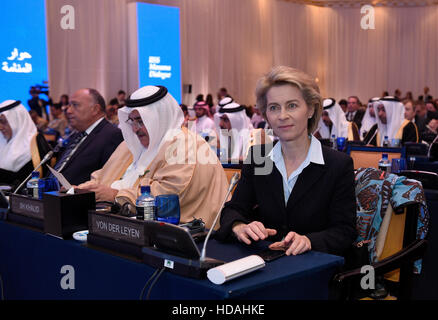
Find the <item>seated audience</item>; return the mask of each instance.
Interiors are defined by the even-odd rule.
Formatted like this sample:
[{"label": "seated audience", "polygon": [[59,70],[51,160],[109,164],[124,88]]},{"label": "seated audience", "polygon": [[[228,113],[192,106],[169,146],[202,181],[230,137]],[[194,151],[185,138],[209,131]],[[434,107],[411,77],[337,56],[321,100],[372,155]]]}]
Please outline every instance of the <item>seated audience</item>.
[{"label": "seated audience", "polygon": [[339,102],[339,105],[345,114],[347,111],[347,107],[348,103],[347,100],[343,99],[342,98]]},{"label": "seated audience", "polygon": [[208,141],[212,146],[216,146],[216,141],[215,137],[217,136],[215,129],[215,125],[211,115],[209,107],[205,101],[199,100],[194,105],[194,109],[196,116],[196,121],[188,121],[188,128],[193,132],[197,133]]},{"label": "seated audience", "polygon": [[46,120],[48,121],[49,120],[49,116],[47,108],[47,106],[52,104],[52,101],[50,97],[48,101],[44,100],[39,97],[40,91],[40,90],[35,87],[31,87],[30,91],[28,92],[31,94],[32,98],[28,100],[28,105],[30,109],[31,110],[35,110],[39,117],[41,117]]},{"label": "seated audience", "polygon": [[119,90],[117,96],[117,98],[116,98],[118,102],[119,107],[123,107],[125,105],[126,93],[124,90]]},{"label": "seated audience", "polygon": [[434,99],[433,98],[429,93],[430,91],[429,87],[425,86],[423,91],[424,93],[424,94],[419,96],[418,99],[419,100],[425,103]]},{"label": "seated audience", "polygon": [[425,130],[427,122],[429,120],[427,116],[427,110],[426,106],[424,102],[420,100],[419,100],[415,102],[415,113],[416,111],[415,120],[415,124],[416,124],[420,134]]},{"label": "seated audience", "polygon": [[210,111],[211,116],[212,115],[216,112],[212,94],[208,93],[210,94],[207,94],[205,102],[206,102],[209,107]]},{"label": "seated audience", "polygon": [[65,131],[66,128],[68,124],[62,109],[62,105],[60,104],[55,104],[50,107],[51,117],[52,115],[52,120],[49,122],[47,127],[56,131],[62,136],[64,135]]},{"label": "seated audience", "polygon": [[96,200],[115,201],[122,203],[129,201],[134,204],[140,192],[140,186],[150,185],[153,196],[165,194],[175,194],[179,196],[182,223],[188,222],[195,218],[202,218],[209,228],[215,217],[227,192],[227,179],[223,169],[217,158],[203,138],[182,126],[184,119],[183,113],[177,102],[167,91],[166,87],[146,86],[134,92],[126,102],[126,106],[118,111],[119,118],[124,140],[112,155],[102,169],[93,173],[91,180],[78,186],[77,188],[94,191],[96,195]]},{"label": "seated audience", "polygon": [[219,104],[220,108],[214,116],[216,129],[219,135],[220,148],[222,152],[220,159],[226,162],[236,160],[243,160],[246,158],[249,148],[253,145],[266,143],[265,142],[266,137],[263,129],[254,129],[247,116],[244,106],[237,104],[230,96],[222,99]]},{"label": "seated audience", "polygon": [[111,123],[117,127],[119,125],[119,121],[117,113],[120,107],[116,98],[113,98],[108,104],[106,107],[106,119]]},{"label": "seated audience", "polygon": [[435,115],[434,117],[430,119],[430,120],[426,126],[426,128],[422,134],[421,136],[421,140],[429,144],[431,144],[436,138],[438,134],[438,115]]},{"label": "seated audience", "polygon": [[67,94],[63,94],[62,96],[61,94],[59,105],[60,103],[61,107],[68,106],[69,102],[69,96]]},{"label": "seated audience", "polygon": [[243,164],[242,174],[232,198],[224,207],[221,217],[221,226],[216,236],[222,240],[237,239],[246,244],[261,240],[278,241],[270,245],[271,248],[286,250],[287,255],[296,255],[311,250],[343,255],[356,238],[355,223],[356,209],[353,162],[351,158],[343,153],[325,147],[311,134],[317,127],[322,111],[322,102],[318,87],[312,77],[292,68],[281,66],[274,68],[258,81],[256,90],[257,104],[279,140],[270,151],[265,145],[252,148],[248,160],[249,164]]},{"label": "seated audience", "polygon": [[401,94],[402,94],[400,90],[401,89],[396,89],[394,93],[394,97],[400,101],[401,101],[401,97],[402,99]]},{"label": "seated audience", "polygon": [[346,117],[347,121],[356,123],[357,128],[360,130],[363,116],[364,116],[365,110],[361,109],[361,104],[359,98],[356,96],[350,96],[348,99]]},{"label": "seated audience", "polygon": [[69,142],[57,157],[57,161],[54,167],[55,170],[62,173],[71,184],[76,185],[89,180],[92,172],[101,168],[105,163],[123,139],[121,132],[105,119],[105,101],[98,91],[94,89],[81,89],[72,94],[70,103],[65,110],[66,117],[69,124],[75,131],[69,138]]},{"label": "seated audience", "polygon": [[319,139],[331,139],[333,134],[336,138],[343,137],[350,141],[359,141],[359,132],[355,123],[347,121],[344,113],[339,105],[334,99],[328,98],[323,101],[323,107],[322,116],[319,122],[317,131],[315,131],[314,136]]},{"label": "seated audience", "polygon": [[379,99],[380,98],[376,97],[369,100],[365,114],[362,120],[362,125],[360,131],[360,137],[362,141],[372,126],[376,124],[375,107],[375,105]]},{"label": "seated audience", "polygon": [[437,112],[438,110],[437,106],[435,102],[436,101],[431,100],[425,103],[426,107],[426,110],[431,112]]},{"label": "seated audience", "polygon": [[39,131],[42,132],[46,130],[48,125],[48,121],[45,119],[39,116],[37,112],[36,111],[31,109],[30,111],[29,109],[29,114],[32,120]]},{"label": "seated audience", "polygon": [[253,117],[252,115],[251,119],[251,123],[254,128],[258,128],[258,126],[261,122],[265,121],[264,120],[260,112],[259,107],[258,109],[256,105],[253,109],[254,111]]},{"label": "seated audience", "polygon": [[414,100],[413,95],[411,91],[409,91],[405,94],[407,95],[401,100],[409,100],[413,101]]},{"label": "seated audience", "polygon": [[188,113],[188,109],[187,105],[183,104],[180,104],[180,107],[183,112],[184,116],[184,119],[183,126],[187,128],[188,126],[188,120],[189,116]]},{"label": "seated audience", "polygon": [[394,146],[393,139],[397,140],[402,144],[406,142],[419,142],[419,137],[418,130],[415,124],[408,120],[404,119],[404,108],[403,104],[393,97],[389,96],[380,99],[375,110],[377,114],[376,123],[369,131],[364,139],[364,143],[381,147],[384,143],[385,136],[388,136],[389,146]]}]

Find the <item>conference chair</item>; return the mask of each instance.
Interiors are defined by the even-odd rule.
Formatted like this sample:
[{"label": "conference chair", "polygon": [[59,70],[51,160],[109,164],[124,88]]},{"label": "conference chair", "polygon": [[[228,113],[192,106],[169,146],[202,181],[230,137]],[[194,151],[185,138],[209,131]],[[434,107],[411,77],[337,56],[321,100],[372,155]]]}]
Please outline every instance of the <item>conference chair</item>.
[{"label": "conference chair", "polygon": [[45,139],[52,148],[56,147],[57,141],[60,136],[59,132],[56,131],[52,129],[48,130],[46,130],[43,134]]},{"label": "conference chair", "polygon": [[[31,150],[31,155],[33,167],[36,168],[47,153],[51,150],[50,146],[43,135],[39,133],[37,133],[32,137],[30,146]],[[40,173],[40,177],[44,177],[44,176],[49,170],[42,166],[38,170]],[[55,165],[57,159],[53,158],[50,161],[49,165],[52,167]]]},{"label": "conference chair", "polygon": [[399,175],[404,176],[408,177],[407,178],[416,180],[421,182],[424,189],[429,189],[438,190],[438,174],[433,172],[426,171],[410,170],[401,170],[399,174]]},{"label": "conference chair", "polygon": [[383,153],[387,153],[389,161],[392,161],[393,158],[405,158],[406,153],[404,147],[400,148],[371,147],[363,146],[359,146],[351,144],[347,144],[347,149],[346,153],[352,157],[354,165],[354,169],[363,168],[378,168],[378,163],[381,158]]},{"label": "conference chair", "polygon": [[[223,166],[225,173],[227,177],[228,183],[232,182],[231,181],[231,179],[234,173],[241,173],[242,165],[243,164],[223,164]],[[233,194],[235,187],[234,188],[231,194]]]},{"label": "conference chair", "polygon": [[428,145],[423,143],[407,142],[403,144],[405,145],[406,151],[406,155],[407,157],[414,156],[427,156],[428,150]]},{"label": "conference chair", "polygon": [[[412,292],[414,272],[413,272],[414,262],[423,257],[427,246],[427,239],[416,240],[417,222],[419,211],[419,204],[414,203],[406,206],[393,209],[390,205],[381,224],[376,243],[378,262],[370,264],[373,268],[375,277],[384,276],[386,288],[390,288],[389,295],[385,298],[388,300],[398,299],[403,300],[409,300]],[[354,269],[341,272],[335,275],[332,282],[335,298],[342,300],[365,299],[370,299],[367,295],[371,294],[372,290],[364,290],[360,289],[360,285],[361,279],[365,276],[365,272],[361,273],[362,265]]]},{"label": "conference chair", "polygon": [[360,136],[359,129],[356,123],[354,122],[349,122],[348,131],[348,141],[354,141],[359,142],[361,141]]}]

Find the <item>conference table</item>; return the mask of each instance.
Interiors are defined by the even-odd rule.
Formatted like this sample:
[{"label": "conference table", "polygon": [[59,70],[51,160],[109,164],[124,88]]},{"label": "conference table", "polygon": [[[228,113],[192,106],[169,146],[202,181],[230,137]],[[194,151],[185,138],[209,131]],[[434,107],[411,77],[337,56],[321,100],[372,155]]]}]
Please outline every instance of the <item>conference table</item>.
[{"label": "conference table", "polygon": [[[0,220],[0,274],[3,284],[4,299],[76,299],[129,300],[144,299],[150,288],[149,299],[154,300],[220,300],[225,299],[274,300],[293,299],[306,300],[327,299],[329,294],[329,281],[344,263],[343,257],[312,251],[296,256],[284,256],[268,263],[263,268],[220,285],[215,285],[207,279],[192,279],[165,271],[157,280],[153,287],[145,286],[156,270],[136,259],[102,249],[74,240],[65,240],[19,225]],[[213,239],[208,243],[207,256],[229,262],[259,252],[268,243],[259,243],[249,246],[239,243],[221,243]]]}]

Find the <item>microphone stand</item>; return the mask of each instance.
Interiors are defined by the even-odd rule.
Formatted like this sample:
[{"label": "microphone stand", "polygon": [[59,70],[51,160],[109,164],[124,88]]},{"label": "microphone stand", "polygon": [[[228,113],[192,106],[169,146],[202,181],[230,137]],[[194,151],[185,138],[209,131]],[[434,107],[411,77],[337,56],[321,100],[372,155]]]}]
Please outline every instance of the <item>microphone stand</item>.
[{"label": "microphone stand", "polygon": [[[48,152],[40,163],[26,178],[13,193],[14,194],[16,194],[24,184],[25,183],[26,183],[31,176],[33,171],[35,171],[37,170],[44,164],[49,160],[51,159],[54,154],[55,153],[59,152],[59,151],[62,147],[62,141],[58,141],[58,142],[54,149]],[[76,131],[72,131],[64,140],[65,140],[69,139],[75,132]]]},{"label": "microphone stand", "polygon": [[237,172],[233,174],[227,193],[223,201],[219,211],[216,216],[214,221],[204,241],[204,242],[201,254],[200,261],[205,261],[206,257],[206,249],[207,243],[212,232],[218,220],[222,210],[229,195],[232,190],[238,181],[240,175]]},{"label": "microphone stand", "polygon": [[37,170],[50,159],[53,155],[53,151],[49,151],[43,159],[39,164],[26,178],[15,190],[13,193],[14,194],[16,194],[28,180],[31,176],[33,171],[35,171]]},{"label": "microphone stand", "polygon": [[432,148],[434,144],[437,140],[438,138],[438,133],[437,135],[430,145],[428,149],[427,157],[430,158],[430,153]]}]

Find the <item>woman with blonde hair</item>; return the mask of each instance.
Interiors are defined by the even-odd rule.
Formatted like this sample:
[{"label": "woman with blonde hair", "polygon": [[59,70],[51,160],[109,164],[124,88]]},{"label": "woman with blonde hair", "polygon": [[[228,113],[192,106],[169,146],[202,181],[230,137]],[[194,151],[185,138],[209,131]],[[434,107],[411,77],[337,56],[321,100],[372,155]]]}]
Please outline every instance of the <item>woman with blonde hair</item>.
[{"label": "woman with blonde hair", "polygon": [[259,80],[256,88],[257,106],[280,141],[271,148],[260,146],[253,147],[243,166],[241,177],[231,200],[226,204],[221,217],[221,227],[218,233],[218,239],[231,240],[235,238],[244,243],[249,244],[253,241],[265,240],[278,241],[270,245],[272,248],[285,250],[287,255],[294,255],[313,250],[335,254],[344,255],[355,239],[355,219],[356,215],[353,162],[349,156],[325,147],[311,134],[317,128],[322,111],[322,101],[319,89],[313,78],[301,71],[286,66],[277,66]]}]

